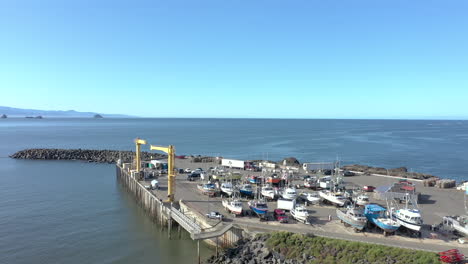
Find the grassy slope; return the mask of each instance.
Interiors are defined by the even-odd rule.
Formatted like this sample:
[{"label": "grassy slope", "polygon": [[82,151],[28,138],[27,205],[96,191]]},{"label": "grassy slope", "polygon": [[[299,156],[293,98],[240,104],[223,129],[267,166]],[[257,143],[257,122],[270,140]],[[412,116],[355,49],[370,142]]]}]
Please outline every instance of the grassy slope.
[{"label": "grassy slope", "polygon": [[288,258],[295,258],[302,257],[303,253],[316,257],[309,263],[355,263],[360,260],[366,260],[372,263],[388,263],[385,261],[391,259],[398,263],[419,263],[424,264],[439,263],[437,254],[429,252],[404,249],[386,246],[341,240],[318,237],[311,237],[303,235],[286,232],[276,232],[271,234],[266,243],[269,248],[284,255]]}]

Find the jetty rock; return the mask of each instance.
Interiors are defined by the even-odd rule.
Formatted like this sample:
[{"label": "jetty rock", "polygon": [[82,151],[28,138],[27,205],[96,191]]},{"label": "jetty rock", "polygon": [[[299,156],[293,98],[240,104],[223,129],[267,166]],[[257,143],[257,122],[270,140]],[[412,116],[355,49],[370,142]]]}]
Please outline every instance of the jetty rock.
[{"label": "jetty rock", "polygon": [[294,157],[287,157],[289,158],[285,158],[281,161],[281,165],[290,166],[300,166],[300,162]]},{"label": "jetty rock", "polygon": [[[18,159],[47,160],[79,160],[100,163],[116,163],[120,158],[122,162],[129,162],[133,161],[136,152],[130,151],[108,150],[73,149],[48,149],[36,148],[34,149],[27,149],[19,151],[10,156],[11,158]],[[146,152],[141,152],[142,160],[159,159],[167,158],[167,156],[163,154]]]},{"label": "jetty rock", "polygon": [[366,174],[376,174],[393,176],[398,177],[417,179],[427,179],[436,177],[436,176],[428,174],[413,172],[408,172],[408,169],[405,167],[393,168],[389,169],[377,167],[373,167],[364,165],[353,164],[355,165],[347,165],[342,167],[342,169],[351,171],[355,171],[362,172]]}]

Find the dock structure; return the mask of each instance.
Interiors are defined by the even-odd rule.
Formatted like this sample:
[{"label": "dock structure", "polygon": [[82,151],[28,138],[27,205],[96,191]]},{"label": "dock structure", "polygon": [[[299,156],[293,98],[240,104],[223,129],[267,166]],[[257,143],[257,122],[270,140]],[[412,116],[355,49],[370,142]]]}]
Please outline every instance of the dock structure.
[{"label": "dock structure", "polygon": [[[198,244],[202,241],[210,245],[218,247],[230,247],[234,245],[241,239],[252,236],[258,233],[282,230],[331,238],[368,243],[430,251],[442,251],[448,248],[457,248],[468,255],[468,245],[460,245],[455,241],[441,234],[435,238],[429,229],[425,229],[422,239],[416,239],[411,237],[398,235],[385,237],[377,230],[371,230],[357,233],[341,224],[339,220],[335,219],[336,208],[322,204],[305,206],[313,210],[313,219],[311,225],[303,225],[294,221],[289,224],[282,224],[276,221],[269,221],[265,222],[249,214],[239,217],[228,214],[223,214],[223,221],[210,219],[205,215],[211,212],[221,212],[226,211],[222,204],[223,197],[209,197],[203,194],[197,187],[200,181],[189,181],[187,174],[176,174],[175,181],[174,203],[167,202],[168,176],[164,173],[158,173],[156,177],[160,188],[155,190],[150,189],[152,179],[144,176],[157,169],[143,166],[141,173],[135,171],[132,163],[125,163],[116,165],[117,177],[121,183],[135,198],[138,204],[148,212],[149,217],[162,226],[167,227],[169,237],[174,226],[178,230],[186,230],[192,239]],[[460,210],[453,201],[464,199],[456,192],[445,190],[441,192],[437,189],[425,187],[417,181],[414,186],[424,193],[420,206],[425,214],[425,222],[428,226],[440,220],[438,216],[432,213],[435,209],[443,211],[443,215],[451,215]],[[346,184],[350,187],[385,184],[390,187],[395,182],[395,178],[385,177],[371,177],[363,175],[357,175],[353,177],[346,177]],[[200,168],[205,172],[220,165],[215,162],[194,162],[189,159],[179,158],[176,163],[178,168],[185,168],[184,172]],[[262,172],[238,170],[240,180],[245,180],[252,175],[260,177]],[[445,202],[455,205],[439,207],[440,203]],[[276,208],[276,202],[269,202],[269,208]],[[371,202],[378,201],[370,195]],[[432,204],[430,198],[438,202]]]},{"label": "dock structure", "polygon": [[167,226],[170,236],[172,227],[177,225],[189,233],[192,239],[198,241],[204,241],[213,246],[229,247],[235,245],[238,240],[242,238],[242,230],[236,227],[232,224],[222,224],[214,226],[203,224],[204,218],[195,212],[191,212],[189,207],[185,206],[181,207],[181,202],[177,201],[171,202],[167,202],[163,201],[162,197],[158,197],[153,191],[147,189],[144,185],[139,182],[139,174],[135,171],[131,170],[131,164],[116,164],[116,176],[119,181],[135,198],[137,202],[148,214],[154,221],[162,226]]}]

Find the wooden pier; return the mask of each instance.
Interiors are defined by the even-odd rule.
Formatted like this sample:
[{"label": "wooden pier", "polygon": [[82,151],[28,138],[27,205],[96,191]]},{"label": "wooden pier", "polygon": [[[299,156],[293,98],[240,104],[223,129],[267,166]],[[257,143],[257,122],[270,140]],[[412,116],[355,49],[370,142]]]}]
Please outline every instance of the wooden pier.
[{"label": "wooden pier", "polygon": [[116,164],[116,176],[119,181],[125,188],[129,192],[134,196],[136,201],[145,211],[152,220],[163,227],[167,226],[169,239],[173,227],[177,226],[182,228],[189,233],[191,238],[199,243],[199,241],[203,241],[215,247],[230,247],[236,244],[238,240],[242,238],[243,234],[243,230],[231,224],[218,223],[214,226],[208,225],[201,215],[193,211],[187,206],[181,202],[177,201],[173,203],[165,202],[152,191],[145,188],[138,180],[138,174],[134,171],[130,170],[130,164]]}]

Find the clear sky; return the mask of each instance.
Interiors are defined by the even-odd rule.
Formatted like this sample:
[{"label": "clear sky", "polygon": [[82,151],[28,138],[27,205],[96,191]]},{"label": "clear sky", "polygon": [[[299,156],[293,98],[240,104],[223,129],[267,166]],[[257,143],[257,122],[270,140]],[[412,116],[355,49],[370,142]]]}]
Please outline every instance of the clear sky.
[{"label": "clear sky", "polygon": [[118,1],[80,1],[17,0],[0,2],[0,105],[24,108],[89,111],[126,114],[151,117],[251,117],[296,118],[468,118],[468,1],[394,0],[344,0],[296,1],[262,0]]}]

